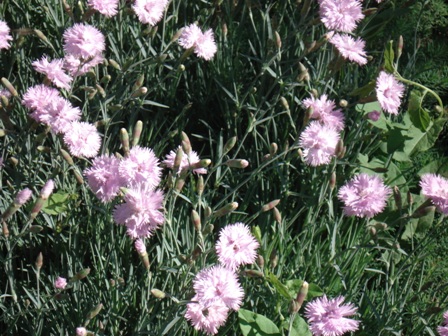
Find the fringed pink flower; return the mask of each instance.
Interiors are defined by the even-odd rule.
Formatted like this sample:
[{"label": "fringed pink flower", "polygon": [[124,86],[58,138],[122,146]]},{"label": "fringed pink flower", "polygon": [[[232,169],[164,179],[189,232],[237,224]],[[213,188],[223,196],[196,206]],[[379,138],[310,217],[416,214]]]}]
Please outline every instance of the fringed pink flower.
[{"label": "fringed pink flower", "polygon": [[448,179],[436,174],[428,174],[421,175],[420,185],[422,189],[422,193],[425,197],[430,199],[439,211],[445,215],[448,215]]},{"label": "fringed pink flower", "polygon": [[[188,170],[190,166],[194,165],[200,162],[200,158],[196,152],[192,150],[188,155],[182,150],[182,158],[178,173],[182,171]],[[167,167],[172,169],[174,165],[174,163],[176,156],[176,151],[173,150],[168,154],[163,162]],[[207,170],[204,168],[195,168],[197,169],[193,169],[193,172],[197,174],[207,174]],[[179,146],[178,148],[180,149],[183,147]]]},{"label": "fringed pink flower", "polygon": [[95,126],[91,124],[85,122],[81,122],[75,121],[70,124],[66,131],[64,135],[64,142],[68,147],[71,154],[77,157],[84,157],[88,158],[96,156],[101,146],[101,138]]},{"label": "fringed pink flower", "polygon": [[404,93],[405,88],[403,84],[397,81],[394,76],[383,71],[379,75],[376,82],[376,92],[377,98],[383,110],[391,114],[398,115],[398,109],[401,103],[401,99]]},{"label": "fringed pink flower", "polygon": [[141,23],[148,24],[152,26],[156,25],[162,18],[165,10],[168,4],[168,0],[136,0],[132,7],[138,18]]},{"label": "fringed pink flower", "polygon": [[205,332],[209,335],[214,335],[218,332],[218,328],[222,326],[225,322],[228,316],[229,308],[221,302],[219,301],[216,302],[207,306],[205,306],[198,301],[198,295],[195,295],[191,300],[192,302],[187,304],[187,309],[185,314],[185,318],[190,321],[192,325],[196,330]]},{"label": "fringed pink flower", "polygon": [[360,38],[355,39],[351,36],[347,34],[336,34],[328,41],[335,46],[343,58],[347,59],[360,65],[365,65],[367,62],[366,53],[364,50],[365,46],[365,42]]},{"label": "fringed pink flower", "polygon": [[337,109],[334,100],[329,100],[327,95],[323,94],[320,98],[316,98],[312,97],[304,99],[301,103],[307,108],[312,108],[313,114],[312,112],[311,119],[319,120],[323,124],[334,128],[338,131],[342,131],[345,125],[344,122],[345,117],[340,109]]},{"label": "fringed pink flower", "polygon": [[117,15],[118,11],[119,0],[88,0],[88,5],[95,10],[104,15],[107,17],[111,17]]},{"label": "fringed pink flower", "polygon": [[70,84],[72,81],[72,77],[66,74],[63,70],[63,63],[64,63],[63,59],[56,59],[51,61],[50,62],[46,56],[41,59],[32,63],[34,69],[38,72],[46,75],[46,77],[56,86],[68,90],[70,89]]},{"label": "fringed pink flower", "polygon": [[152,188],[154,188],[161,182],[161,169],[159,166],[159,162],[152,149],[138,146],[134,146],[130,151],[129,155],[121,161],[119,168],[120,175],[125,179],[127,185],[131,185],[140,183],[144,183],[148,185]]},{"label": "fringed pink flower", "polygon": [[0,20],[0,49],[9,49],[10,47],[9,41],[13,40],[12,39],[12,37],[10,34],[10,29],[6,22],[2,20]]},{"label": "fringed pink flower", "polygon": [[195,24],[192,24],[186,27],[185,27],[180,37],[178,42],[183,48],[188,49],[193,48],[196,55],[208,61],[213,58],[217,51],[217,47],[214,38],[213,30],[209,29],[204,33],[202,33],[199,27]]},{"label": "fringed pink flower", "polygon": [[335,155],[336,146],[340,138],[339,134],[334,128],[324,125],[317,121],[312,121],[305,129],[300,136],[299,142],[299,146],[303,148],[303,153],[306,163],[312,166],[316,166],[328,164]]},{"label": "fringed pink flower", "polygon": [[319,12],[322,21],[327,29],[349,33],[356,29],[357,23],[364,18],[362,11],[362,5],[360,1],[356,0],[321,0],[319,3],[320,7]]},{"label": "fringed pink flower", "polygon": [[87,59],[92,58],[101,53],[105,50],[105,37],[98,29],[90,25],[81,23],[78,23],[66,30],[63,35],[64,43],[64,50],[66,54],[69,54],[79,58]]},{"label": "fringed pink flower", "polygon": [[81,59],[69,54],[64,57],[64,64],[63,66],[70,75],[74,77],[76,76],[80,76],[86,73],[95,66],[104,62],[104,58],[100,53],[94,56],[87,59]]}]

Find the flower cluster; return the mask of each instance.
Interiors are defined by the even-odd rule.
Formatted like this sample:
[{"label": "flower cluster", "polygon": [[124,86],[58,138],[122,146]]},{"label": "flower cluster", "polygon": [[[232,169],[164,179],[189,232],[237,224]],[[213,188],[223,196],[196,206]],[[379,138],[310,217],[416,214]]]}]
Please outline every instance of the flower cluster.
[{"label": "flower cluster", "polygon": [[422,189],[422,194],[426,197],[430,199],[439,211],[445,215],[448,215],[448,180],[439,175],[435,174],[425,174],[421,176],[420,185]]},{"label": "flower cluster", "polygon": [[[177,149],[182,151],[182,160],[181,160],[178,173],[188,170],[192,166],[199,163],[200,159],[197,153],[192,150],[187,154],[183,151],[181,145]],[[176,155],[176,151],[172,150],[166,157],[163,163],[169,168],[173,168],[175,164]],[[197,174],[206,174],[207,170],[204,168],[196,168],[192,171]]]},{"label": "flower cluster", "polygon": [[398,109],[401,103],[401,99],[404,93],[405,86],[398,82],[393,75],[387,73],[383,71],[379,73],[376,83],[376,92],[377,98],[383,110],[391,114],[398,115]]},{"label": "flower cluster", "polygon": [[196,55],[208,61],[212,59],[217,51],[217,47],[214,39],[214,35],[212,30],[210,29],[203,33],[199,27],[195,24],[191,24],[184,28],[178,42],[183,48],[188,49],[193,48]]},{"label": "flower cluster", "polygon": [[336,105],[334,101],[328,99],[327,95],[323,94],[320,98],[317,99],[313,97],[304,99],[302,103],[306,109],[311,108],[312,112],[310,119],[314,119],[319,120],[322,124],[333,127],[338,131],[342,131],[344,128],[344,116],[341,110],[336,108]]}]

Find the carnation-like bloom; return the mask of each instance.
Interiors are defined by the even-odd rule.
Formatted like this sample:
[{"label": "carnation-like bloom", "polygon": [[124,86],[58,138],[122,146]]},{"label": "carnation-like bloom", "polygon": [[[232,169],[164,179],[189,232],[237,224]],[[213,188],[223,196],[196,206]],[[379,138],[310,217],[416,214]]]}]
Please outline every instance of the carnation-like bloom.
[{"label": "carnation-like bloom", "polygon": [[87,24],[78,23],[73,26],[67,29],[66,30],[63,35],[64,43],[64,49],[65,53],[70,54],[76,57],[85,59],[92,58],[99,54],[103,52],[105,48],[105,38],[103,34],[96,28],[92,26]]},{"label": "carnation-like bloom", "polygon": [[141,255],[145,253],[146,253],[146,247],[142,239],[141,240],[140,238],[135,240],[134,245],[138,253]]},{"label": "carnation-like bloom", "polygon": [[84,171],[84,175],[86,176],[88,184],[92,191],[95,193],[96,197],[104,203],[111,201],[118,193],[121,187],[125,186],[125,181],[119,174],[119,159],[114,156],[103,155],[95,158],[92,163],[92,166]]},{"label": "carnation-like bloom", "polygon": [[345,34],[336,34],[328,41],[334,45],[342,56],[344,58],[357,63],[360,65],[364,65],[367,63],[366,52],[364,51],[365,43],[360,37],[355,40],[352,36]]},{"label": "carnation-like bloom", "polygon": [[392,194],[392,189],[386,186],[380,177],[375,175],[369,175],[365,173],[360,173],[342,187],[340,189],[338,193],[338,197],[345,205],[343,210],[345,215],[349,216],[366,217],[370,218],[383,211],[386,205],[388,197]]},{"label": "carnation-like bloom", "polygon": [[307,108],[312,108],[313,112],[310,119],[316,119],[325,125],[330,126],[334,128],[338,131],[342,131],[344,128],[344,116],[341,110],[336,108],[335,100],[329,100],[326,94],[324,94],[319,98],[314,98],[314,97],[303,99],[302,104]]},{"label": "carnation-like bloom", "polygon": [[0,97],[3,96],[7,98],[10,98],[11,96],[11,94],[9,90],[5,89],[0,89]]},{"label": "carnation-like bloom", "polygon": [[51,179],[49,179],[44,185],[41,190],[40,193],[40,197],[45,200],[46,199],[48,199],[52,193],[54,189],[55,185],[54,181]]},{"label": "carnation-like bloom", "polygon": [[240,266],[254,263],[257,256],[256,250],[260,245],[250,232],[249,227],[243,223],[236,223],[234,224],[228,225],[221,230],[219,234],[219,239],[215,246],[219,261],[222,265],[234,271]]},{"label": "carnation-like bloom", "polygon": [[82,122],[74,121],[69,126],[66,131],[64,135],[64,142],[68,147],[71,154],[77,157],[93,157],[97,155],[101,145],[101,138],[95,126],[86,122]]},{"label": "carnation-like bloom", "polygon": [[145,24],[148,24],[152,26],[156,25],[162,18],[165,10],[168,4],[168,0],[136,0],[132,7],[134,11],[138,17],[139,21]]},{"label": "carnation-like bloom", "polygon": [[444,320],[443,324],[445,325],[443,326],[439,326],[437,329],[438,332],[440,336],[448,336],[448,311],[446,311],[443,315]]},{"label": "carnation-like bloom", "polygon": [[420,185],[422,189],[422,194],[426,197],[432,200],[433,204],[437,207],[437,209],[445,215],[448,215],[448,180],[439,175],[435,174],[428,174],[421,175]]},{"label": "carnation-like bloom", "polygon": [[84,60],[69,54],[64,57],[64,68],[69,72],[71,76],[80,76],[86,73],[95,66],[104,62],[104,57],[100,54],[95,55],[93,58],[91,57],[88,59]]},{"label": "carnation-like bloom", "polygon": [[54,285],[56,289],[64,289],[65,289],[65,288],[67,284],[67,279],[62,277],[59,277],[55,280]]},{"label": "carnation-like bloom", "polygon": [[[29,88],[26,92],[23,97],[22,104],[31,110],[41,111],[45,110],[48,105],[53,101],[59,97],[61,97],[58,90],[44,85],[37,85]],[[41,122],[39,118],[31,116],[37,121]]]},{"label": "carnation-like bloom", "polygon": [[312,166],[317,166],[330,163],[331,159],[335,156],[336,147],[340,137],[337,131],[333,128],[316,121],[312,121],[300,135],[299,146],[304,149],[303,154],[306,162]]},{"label": "carnation-like bloom", "polygon": [[138,184],[128,189],[124,197],[125,202],[116,206],[113,216],[116,223],[127,226],[127,235],[133,238],[141,238],[151,236],[156,229],[164,223],[164,216],[161,211],[163,206],[163,192],[159,190],[153,190],[153,188],[147,184]]},{"label": "carnation-like bloom", "polygon": [[219,301],[207,306],[205,306],[198,302],[198,297],[197,295],[192,298],[191,303],[187,304],[187,309],[185,314],[185,318],[190,321],[193,326],[196,330],[203,331],[209,335],[213,335],[218,332],[218,328],[224,324],[227,318],[228,314],[229,308]]},{"label": "carnation-like bloom", "polygon": [[351,303],[343,305],[344,297],[340,296],[333,299],[329,299],[325,296],[318,298],[307,304],[305,311],[305,315],[308,320],[310,327],[310,329],[314,336],[339,336],[351,331],[356,331],[359,327],[359,321],[345,317],[353,315],[357,312],[357,308]]},{"label": "carnation-like bloom", "polygon": [[14,201],[14,203],[21,206],[22,205],[26,203],[30,198],[32,195],[32,191],[28,188],[26,188],[18,192]]},{"label": "carnation-like bloom", "polygon": [[225,266],[217,265],[219,266],[214,266],[201,270],[196,276],[193,282],[193,287],[197,295],[197,300],[205,307],[218,303],[222,303],[229,308],[237,311],[241,304],[244,296],[244,292],[234,271],[224,267]]},{"label": "carnation-like bloom", "polygon": [[211,60],[214,56],[217,50],[217,47],[214,38],[213,30],[209,29],[204,33],[202,33],[199,27],[195,24],[192,24],[184,28],[178,42],[183,48],[188,49],[193,48],[196,55],[206,60]]},{"label": "carnation-like bloom", "polygon": [[99,12],[107,17],[111,17],[116,15],[118,12],[118,8],[119,0],[88,0],[88,5],[95,10]]},{"label": "carnation-like bloom", "polygon": [[397,81],[394,76],[383,71],[381,71],[377,79],[376,84],[376,92],[377,98],[383,110],[392,114],[397,115],[398,113],[398,109],[401,103],[401,99],[404,93],[405,88],[403,84]]},{"label": "carnation-like bloom", "polygon": [[6,22],[5,22],[2,20],[0,20],[0,49],[9,49],[10,47],[9,41],[12,40],[12,36],[10,34],[10,29]]},{"label": "carnation-like bloom", "polygon": [[362,13],[362,4],[357,0],[323,0],[319,2],[320,8],[319,13],[322,21],[327,29],[340,31],[348,33],[352,32],[356,28],[357,24],[364,16]]},{"label": "carnation-like bloom", "polygon": [[[183,151],[181,146],[177,147],[182,150],[182,158],[178,173],[182,171],[188,170],[189,167],[200,162],[200,159],[198,155],[195,151],[191,150],[189,154],[188,155],[184,152]],[[176,156],[176,151],[172,150],[166,157],[166,158],[163,162],[167,167],[172,169],[174,165],[174,163]],[[193,172],[197,174],[206,174],[207,170],[204,168],[195,168],[197,169],[193,169]]]},{"label": "carnation-like bloom", "polygon": [[49,62],[46,56],[41,59],[42,60],[34,61],[32,64],[35,70],[40,73],[45,74],[48,79],[55,85],[60,88],[68,90],[70,89],[70,85],[72,78],[63,71],[63,63],[64,63],[63,59],[56,59]]},{"label": "carnation-like bloom", "polygon": [[126,180],[126,184],[130,185],[138,183],[144,183],[154,188],[161,182],[161,169],[159,166],[159,162],[152,149],[138,146],[134,146],[130,151],[129,155],[120,162],[119,169],[120,175]]}]

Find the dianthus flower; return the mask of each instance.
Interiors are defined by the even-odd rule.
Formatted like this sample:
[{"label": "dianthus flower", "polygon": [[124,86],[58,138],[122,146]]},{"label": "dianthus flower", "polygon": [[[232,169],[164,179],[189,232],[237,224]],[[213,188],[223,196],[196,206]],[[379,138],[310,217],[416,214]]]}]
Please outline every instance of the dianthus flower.
[{"label": "dianthus flower", "polygon": [[[22,104],[31,110],[41,111],[46,109],[45,108],[49,105],[51,101],[53,101],[59,97],[61,97],[58,90],[41,84],[42,85],[37,85],[29,88],[26,92],[23,97]],[[36,121],[41,122],[38,116],[32,116]]]},{"label": "dianthus flower", "polygon": [[66,285],[67,285],[67,281],[66,279],[62,277],[59,277],[55,280],[54,285],[56,289],[65,289]]},{"label": "dianthus flower", "polygon": [[347,318],[345,316],[351,316],[357,312],[357,308],[351,303],[342,306],[345,297],[341,296],[330,300],[325,296],[318,298],[307,304],[305,311],[305,315],[308,320],[310,327],[310,329],[314,336],[339,336],[351,331],[356,331],[359,327],[359,321]]},{"label": "dianthus flower", "polygon": [[78,23],[73,26],[67,29],[66,30],[63,35],[64,43],[64,50],[66,54],[70,54],[76,57],[86,59],[90,58],[102,53],[105,48],[105,38],[103,34],[96,28],[92,26],[87,24]]},{"label": "dianthus flower", "polygon": [[338,193],[338,197],[345,205],[343,210],[345,215],[349,216],[366,217],[370,218],[383,211],[386,205],[387,200],[392,192],[390,188],[386,186],[380,177],[373,175],[369,175],[365,173],[362,173],[357,175],[350,181],[340,188]]},{"label": "dianthus flower", "polygon": [[433,204],[437,207],[437,209],[445,215],[448,215],[448,180],[439,175],[433,174],[427,174],[421,175],[420,185],[422,189],[422,194],[426,197],[432,200]]},{"label": "dianthus flower", "polygon": [[187,309],[185,314],[185,318],[190,321],[193,327],[197,330],[205,332],[209,335],[213,335],[218,332],[218,328],[224,324],[227,318],[228,314],[229,308],[225,306],[222,302],[218,301],[210,305],[205,306],[198,302],[198,296],[196,295],[191,299],[191,303],[187,304]]},{"label": "dianthus flower", "polygon": [[319,13],[322,21],[327,29],[340,31],[348,33],[352,32],[356,27],[357,23],[364,18],[362,11],[362,4],[357,0],[323,0],[319,2],[320,8]]},{"label": "dianthus flower", "polygon": [[156,25],[162,18],[165,10],[168,4],[168,0],[136,0],[132,7],[138,18],[141,23],[148,24],[152,26]]},{"label": "dianthus flower", "polygon": [[338,131],[342,131],[344,128],[344,116],[341,110],[336,108],[336,105],[334,101],[328,99],[327,95],[323,94],[320,98],[317,99],[313,97],[304,99],[301,103],[307,108],[312,108],[313,112],[310,119],[315,119],[319,120],[322,124],[333,127]]},{"label": "dianthus flower", "polygon": [[72,55],[66,55],[64,58],[64,68],[69,72],[71,76],[80,76],[86,73],[95,66],[104,62],[104,57],[100,54],[96,54],[93,58],[91,57],[86,60],[78,58]]},{"label": "dianthus flower", "polygon": [[352,36],[345,34],[336,34],[328,41],[334,45],[342,56],[344,58],[357,63],[360,65],[364,65],[367,63],[366,52],[364,51],[365,43],[360,37],[355,40]]},{"label": "dianthus flower", "polygon": [[213,30],[209,29],[204,33],[202,33],[199,27],[196,24],[192,24],[184,28],[178,42],[183,48],[188,49],[193,48],[196,55],[206,60],[211,60],[217,51],[217,47],[214,38]]},{"label": "dianthus flower", "polygon": [[10,98],[11,96],[11,94],[9,90],[5,89],[0,89],[0,97],[3,96],[7,98]]},{"label": "dianthus flower", "polygon": [[49,62],[46,56],[41,59],[42,60],[34,61],[32,64],[35,70],[40,73],[45,74],[48,79],[55,85],[60,88],[68,90],[70,89],[70,85],[72,78],[63,71],[63,59],[56,59]]},{"label": "dianthus flower", "polygon": [[448,336],[448,311],[446,311],[443,315],[444,320],[443,324],[445,325],[443,326],[439,326],[437,329],[438,332],[440,336]]},{"label": "dianthus flower", "polygon": [[26,203],[30,198],[32,195],[32,191],[28,188],[26,188],[18,192],[14,201],[14,203],[21,206],[22,205]]},{"label": "dianthus flower", "polygon": [[193,282],[193,287],[197,295],[197,300],[205,307],[218,303],[222,303],[229,308],[237,311],[241,304],[244,296],[244,292],[235,273],[231,270],[219,265],[218,266],[214,266],[201,270],[196,276]]},{"label": "dianthus flower", "polygon": [[82,327],[78,327],[77,329],[76,327],[76,335],[79,336],[85,336],[87,335],[87,331],[86,328]]},{"label": "dianthus flower", "polygon": [[111,17],[117,15],[118,11],[119,0],[88,0],[88,5],[95,10],[104,15],[107,17]]},{"label": "dianthus flower", "polygon": [[9,49],[10,47],[9,41],[12,40],[12,36],[8,33],[10,33],[10,29],[7,24],[7,23],[2,20],[0,20],[0,49]]},{"label": "dianthus flower", "polygon": [[101,138],[95,126],[85,122],[81,122],[75,121],[70,123],[64,135],[64,142],[68,147],[71,154],[77,157],[93,157],[97,155],[101,145]]},{"label": "dianthus flower", "polygon": [[41,190],[40,193],[40,197],[45,200],[46,199],[48,199],[53,192],[54,190],[55,184],[53,180],[51,179],[49,179],[44,185]]},{"label": "dianthus flower", "polygon": [[228,225],[221,230],[219,234],[219,239],[216,245],[216,250],[219,262],[224,266],[234,271],[240,266],[254,263],[257,255],[256,250],[260,245],[250,232],[249,227],[243,223],[236,223],[234,224]]},{"label": "dianthus flower", "polygon": [[88,184],[92,191],[95,193],[96,197],[104,203],[111,201],[118,193],[121,187],[125,186],[125,181],[119,174],[119,160],[115,156],[103,155],[95,158],[92,163],[92,166],[84,171],[84,175],[86,176]]},{"label": "dianthus flower", "polygon": [[330,163],[331,159],[335,156],[335,150],[340,137],[338,133],[334,128],[324,125],[317,121],[312,121],[305,129],[300,136],[299,142],[299,146],[304,149],[303,154],[306,162],[312,166],[317,166]]},{"label": "dianthus flower", "polygon": [[119,169],[120,175],[126,180],[126,184],[130,185],[138,183],[144,183],[154,188],[161,182],[161,169],[159,166],[159,162],[152,149],[138,146],[134,146],[130,151],[129,155],[120,162]]},{"label": "dianthus flower", "polygon": [[146,184],[138,184],[128,189],[124,197],[125,202],[116,206],[113,215],[116,223],[127,226],[127,235],[133,238],[141,238],[151,236],[156,229],[164,223],[164,216],[161,210],[163,206],[163,193],[159,190],[155,190]]},{"label": "dianthus flower", "polygon": [[401,97],[403,96],[405,88],[403,84],[397,81],[394,76],[383,71],[379,75],[376,82],[376,92],[377,98],[383,110],[392,114],[397,115],[398,113],[398,109],[401,103]]},{"label": "dianthus flower", "polygon": [[[188,155],[184,152],[183,151],[181,146],[177,147],[182,150],[182,158],[178,173],[182,171],[188,170],[189,167],[200,162],[200,158],[196,152],[192,150]],[[176,151],[172,150],[166,157],[166,158],[163,162],[167,167],[172,169],[174,165],[174,163],[176,156]],[[207,170],[204,168],[195,168],[197,169],[193,169],[193,172],[197,174],[206,174]]]}]

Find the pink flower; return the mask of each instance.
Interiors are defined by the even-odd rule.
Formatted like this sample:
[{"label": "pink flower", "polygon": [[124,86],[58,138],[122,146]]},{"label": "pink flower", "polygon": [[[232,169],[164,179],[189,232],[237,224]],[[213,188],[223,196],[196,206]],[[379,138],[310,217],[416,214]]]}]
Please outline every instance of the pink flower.
[{"label": "pink flower", "polygon": [[405,87],[400,83],[396,80],[394,76],[383,71],[379,75],[376,82],[376,92],[377,98],[383,110],[392,114],[397,115],[398,113],[398,109],[401,103],[401,97],[403,96]]},{"label": "pink flower", "polygon": [[96,157],[93,161],[92,166],[84,171],[84,175],[86,176],[89,186],[96,196],[99,199],[104,203],[111,201],[118,193],[121,187],[125,186],[125,181],[119,174],[119,161],[115,156],[104,155]]},{"label": "pink flower", "polygon": [[257,255],[256,251],[259,246],[259,244],[250,232],[249,227],[243,223],[237,223],[228,225],[221,230],[219,234],[219,239],[215,246],[219,261],[222,265],[234,271],[241,265],[251,264],[255,262]]},{"label": "pink flower", "polygon": [[210,29],[203,33],[201,31],[199,27],[195,24],[188,25],[190,26],[185,27],[178,41],[181,46],[186,49],[194,48],[194,51],[197,56],[202,58],[208,61],[212,59],[218,49],[214,40],[214,35],[212,30]]},{"label": "pink flower", "polygon": [[198,302],[193,301],[198,301],[198,297],[196,294],[192,299],[193,302],[187,304],[187,309],[185,314],[185,318],[190,321],[193,326],[196,330],[203,331],[209,335],[213,335],[218,332],[218,328],[224,324],[227,318],[228,314],[229,308],[225,306],[222,302],[218,301],[208,306],[205,306]]},{"label": "pink flower", "polygon": [[135,248],[140,255],[145,254],[146,252],[146,247],[144,243],[141,239],[136,239],[134,243]]},{"label": "pink flower", "polygon": [[161,169],[159,166],[159,162],[152,149],[136,146],[130,150],[129,156],[122,160],[119,166],[120,175],[126,180],[127,185],[142,183],[148,184],[150,188],[154,188],[161,182]]},{"label": "pink flower", "polygon": [[[23,97],[22,104],[31,110],[41,111],[46,109],[47,106],[58,97],[60,97],[59,91],[53,88],[43,85],[37,85],[29,88],[26,92]],[[36,121],[41,122],[37,116],[36,118],[32,116]]]},{"label": "pink flower", "polygon": [[78,23],[73,26],[67,29],[66,30],[63,35],[64,41],[64,49],[65,53],[70,54],[76,57],[81,58],[87,59],[95,56],[103,52],[105,48],[105,38],[103,34],[96,28],[92,26],[87,24]]},{"label": "pink flower", "polygon": [[26,188],[18,192],[14,201],[14,203],[21,206],[22,205],[26,203],[30,198],[32,195],[32,191],[28,188]]},{"label": "pink flower", "polygon": [[324,125],[317,121],[312,121],[305,129],[300,136],[299,143],[300,147],[304,148],[303,154],[306,162],[312,166],[317,166],[330,163],[331,159],[335,156],[335,150],[340,137],[338,133],[334,128]]},{"label": "pink flower", "polygon": [[163,206],[163,193],[159,190],[154,190],[147,184],[138,184],[128,189],[124,197],[125,202],[116,206],[113,216],[116,223],[127,226],[127,235],[133,238],[138,238],[149,237],[164,221],[164,216],[161,210]]},{"label": "pink flower", "polygon": [[168,4],[168,0],[136,0],[132,7],[138,18],[141,23],[148,24],[152,26],[156,25],[162,18],[165,10]]},{"label": "pink flower", "polygon": [[63,59],[57,59],[49,62],[47,57],[43,57],[40,61],[34,61],[32,64],[34,68],[37,72],[45,74],[50,81],[55,85],[60,88],[64,89],[69,90],[72,79],[69,75],[65,74],[62,68],[63,66]]},{"label": "pink flower", "polygon": [[193,282],[193,287],[197,295],[197,299],[199,303],[206,307],[212,305],[221,303],[231,309],[237,311],[241,304],[244,296],[244,292],[235,273],[231,270],[219,265],[220,266],[214,266],[201,270],[196,276]]},{"label": "pink flower", "polygon": [[315,119],[319,120],[322,124],[333,127],[338,131],[342,131],[344,128],[344,116],[341,110],[336,108],[336,103],[332,100],[328,100],[328,96],[324,94],[319,98],[317,99],[313,97],[304,99],[301,103],[307,108],[312,108],[313,112],[310,119]]},{"label": "pink flower", "polygon": [[10,47],[9,41],[12,40],[12,36],[8,33],[10,33],[10,29],[7,24],[7,23],[2,20],[0,20],[0,49],[9,49]]},{"label": "pink flower", "polygon": [[87,158],[96,156],[101,146],[101,138],[95,126],[86,122],[82,122],[74,121],[69,126],[64,135],[64,142],[68,147],[71,154],[77,157],[87,157]]},{"label": "pink flower", "polygon": [[386,186],[380,177],[376,176],[372,176],[365,173],[362,173],[355,176],[351,181],[347,183],[339,190],[338,197],[345,205],[343,210],[345,215],[349,216],[366,217],[370,218],[377,214],[382,212],[386,205],[387,200],[392,192],[390,188]]},{"label": "pink flower", "polygon": [[443,314],[444,322],[442,323],[446,326],[439,326],[437,329],[438,332],[440,336],[448,336],[448,311],[447,311]]},{"label": "pink flower", "polygon": [[340,296],[334,299],[329,299],[325,296],[318,298],[307,304],[305,311],[305,315],[308,320],[310,327],[310,329],[314,336],[339,336],[351,331],[356,331],[359,327],[359,321],[347,318],[344,316],[350,316],[356,313],[357,309],[353,304],[341,305],[344,301],[344,297]]},{"label": "pink flower", "polygon": [[360,20],[364,18],[362,11],[362,4],[356,0],[323,0],[319,2],[320,8],[319,13],[322,21],[327,29],[340,31],[348,33],[353,31]]},{"label": "pink flower", "polygon": [[44,200],[49,198],[53,191],[55,186],[54,181],[51,179],[49,179],[42,188],[40,192],[40,197]]},{"label": "pink flower", "polygon": [[448,180],[439,175],[433,174],[427,174],[421,175],[420,185],[422,189],[422,194],[427,198],[431,199],[433,203],[437,208],[441,212],[445,215],[448,215]]},{"label": "pink flower", "polygon": [[88,0],[88,5],[94,9],[107,17],[111,17],[117,15],[118,11],[119,0]]},{"label": "pink flower", "polygon": [[[182,171],[188,170],[190,166],[196,164],[200,162],[200,159],[198,155],[195,151],[191,151],[189,155],[187,155],[182,149],[182,158],[178,173]],[[167,155],[165,160],[163,162],[166,166],[172,169],[173,168],[176,155],[176,151],[173,150]],[[195,168],[197,169],[193,169],[193,172],[197,174],[207,174],[207,170],[204,168]],[[178,148],[182,148],[180,145]]]},{"label": "pink flower", "polygon": [[10,98],[11,96],[11,94],[9,90],[5,89],[0,89],[0,97],[3,96],[7,98]]},{"label": "pink flower", "polygon": [[67,285],[67,281],[66,279],[62,277],[59,277],[55,280],[54,285],[56,289],[65,289],[66,285]]},{"label": "pink flower", "polygon": [[365,65],[367,62],[366,53],[364,50],[365,45],[365,41],[359,38],[355,39],[349,35],[345,34],[336,34],[328,41],[337,47],[337,49],[344,59],[348,59],[361,65]]},{"label": "pink flower", "polygon": [[80,76],[86,73],[95,66],[104,62],[104,58],[101,54],[98,54],[93,57],[88,58],[90,59],[84,60],[80,59],[72,55],[66,55],[64,58],[64,68],[73,76]]},{"label": "pink flower", "polygon": [[376,110],[373,111],[368,113],[367,115],[368,119],[369,119],[374,122],[379,120],[380,116],[381,116],[381,112]]},{"label": "pink flower", "polygon": [[82,327],[78,327],[77,329],[76,327],[76,335],[79,336],[85,336],[87,335],[87,331],[86,328]]}]

